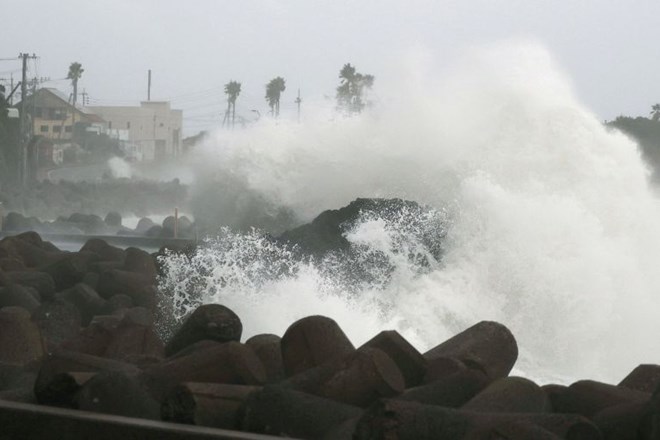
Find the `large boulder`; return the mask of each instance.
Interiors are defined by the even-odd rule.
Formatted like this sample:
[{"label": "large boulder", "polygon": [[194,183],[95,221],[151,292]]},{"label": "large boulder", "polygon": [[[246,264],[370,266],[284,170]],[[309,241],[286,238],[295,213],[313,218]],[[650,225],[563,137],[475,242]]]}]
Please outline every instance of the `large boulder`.
[{"label": "large boulder", "polygon": [[239,341],[242,333],[242,324],[240,319],[233,311],[226,307],[218,304],[207,304],[198,307],[187,319],[182,326],[174,335],[168,343],[166,347],[166,354],[170,356],[195,343],[202,340],[211,340],[219,342]]},{"label": "large boulder", "polygon": [[365,212],[385,217],[389,217],[393,214],[407,210],[422,213],[427,209],[415,202],[398,199],[358,198],[346,206],[335,210],[327,210],[318,215],[312,222],[287,231],[281,234],[277,240],[296,246],[303,252],[314,255],[322,255],[328,251],[345,250],[349,249],[350,245],[344,234]]}]

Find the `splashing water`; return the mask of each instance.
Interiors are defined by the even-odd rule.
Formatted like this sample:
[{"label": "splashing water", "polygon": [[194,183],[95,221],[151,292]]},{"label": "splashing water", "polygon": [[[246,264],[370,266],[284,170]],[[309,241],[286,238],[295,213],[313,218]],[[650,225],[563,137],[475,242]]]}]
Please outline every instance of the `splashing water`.
[{"label": "splashing water", "polygon": [[[388,296],[391,287],[429,273],[437,267],[441,249],[437,240],[445,235],[446,213],[435,210],[417,210],[405,207],[384,217],[367,211],[355,223],[345,225],[346,237],[352,245],[349,251],[331,251],[320,259],[302,256],[296,246],[278,242],[256,230],[240,234],[223,227],[218,237],[210,239],[191,256],[171,253],[162,258],[166,275],[161,279],[160,288],[172,302],[167,305],[174,322],[178,321],[200,304],[211,301],[227,305],[242,317],[245,329],[252,334],[263,332],[283,333],[292,322],[307,314],[324,314],[341,315],[340,321],[353,321],[355,326],[369,325],[376,332],[379,320],[396,318]],[[162,331],[167,332],[170,322],[166,322]],[[375,311],[379,316],[375,319],[370,315]],[[366,340],[367,333],[356,341]],[[288,310],[282,304],[292,305]],[[306,291],[312,295],[301,296]]]},{"label": "splashing water", "polygon": [[398,197],[424,203],[443,213],[443,228],[436,243],[442,243],[442,258],[419,263],[401,243],[424,253],[429,248],[414,234],[408,234],[395,219],[365,217],[345,233],[365,261],[380,260],[379,264],[363,266],[373,282],[347,284],[344,269],[331,257],[319,263],[305,260],[257,233],[225,234],[197,251],[190,261],[174,254],[165,259],[167,272],[161,287],[174,292],[179,311],[197,301],[217,301],[231,307],[242,317],[247,335],[268,331],[281,334],[294,320],[313,313],[334,317],[357,345],[382,329],[395,328],[423,351],[482,319],[501,321],[512,330],[520,346],[519,370],[532,378],[565,381],[578,378],[592,378],[617,382],[638,363],[660,362],[660,320],[655,316],[660,307],[660,204],[648,182],[649,173],[635,144],[619,133],[609,131],[576,100],[567,82],[545,50],[534,44],[506,43],[474,51],[458,62],[456,68],[439,80],[427,80],[418,70],[388,89],[396,99],[381,99],[378,107],[360,117],[346,120],[307,120],[305,124],[263,122],[246,131],[219,132],[207,142],[202,162],[218,164],[210,172],[229,173],[269,203],[286,207],[306,220],[326,209],[341,207],[357,197]]},{"label": "splashing water", "polygon": [[133,173],[131,165],[127,161],[122,158],[118,157],[113,157],[108,160],[107,163],[110,170],[113,178],[131,178]]}]

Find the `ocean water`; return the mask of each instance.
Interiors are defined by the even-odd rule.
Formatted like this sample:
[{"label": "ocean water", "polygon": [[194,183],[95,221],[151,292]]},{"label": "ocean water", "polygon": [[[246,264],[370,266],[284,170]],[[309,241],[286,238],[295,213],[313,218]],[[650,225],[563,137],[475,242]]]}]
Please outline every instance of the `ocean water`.
[{"label": "ocean water", "polygon": [[[521,351],[515,372],[539,381],[568,383],[581,377],[617,382],[639,363],[660,363],[660,269],[660,203],[637,145],[622,134],[610,131],[576,96],[569,80],[547,51],[536,43],[508,42],[473,49],[439,70],[424,57],[406,65],[398,79],[373,90],[374,107],[356,118],[330,117],[330,110],[307,109],[302,123],[264,119],[246,130],[216,131],[202,147],[192,167],[199,182],[228,174],[271,206],[281,206],[295,213],[299,222],[310,220],[324,210],[338,208],[359,197],[399,197],[428,206],[424,214],[405,212],[379,217],[368,213],[344,231],[356,250],[349,260],[333,255],[319,262],[298,259],[288,248],[273,243],[259,231],[238,233],[223,229],[191,258],[169,255],[160,287],[170,295],[169,314],[177,320],[198,303],[217,302],[232,308],[243,320],[245,337],[262,332],[282,334],[293,321],[311,313],[333,317],[357,345],[384,329],[397,329],[422,352],[481,320],[495,320],[510,327]],[[217,203],[241,199],[219,187],[208,203]],[[361,278],[353,275],[349,267],[360,267]],[[441,248],[441,256],[428,250],[435,246]]]}]

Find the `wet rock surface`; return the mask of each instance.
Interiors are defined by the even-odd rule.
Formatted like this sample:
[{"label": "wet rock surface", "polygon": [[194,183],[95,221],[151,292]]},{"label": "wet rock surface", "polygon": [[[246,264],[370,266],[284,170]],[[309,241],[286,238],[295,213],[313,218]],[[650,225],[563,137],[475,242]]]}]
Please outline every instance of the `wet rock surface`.
[{"label": "wet rock surface", "polygon": [[[282,335],[262,334],[243,341],[241,318],[223,305],[208,304],[197,307],[167,341],[162,341],[155,327],[157,268],[156,257],[138,249],[121,250],[97,239],[88,241],[80,252],[62,252],[33,232],[0,240],[0,258],[15,263],[3,265],[0,271],[0,401],[22,402],[151,420],[159,420],[286,437],[324,439],[660,439],[660,365],[640,365],[617,385],[582,379],[570,385],[540,384],[511,374],[519,353],[515,337],[502,323],[480,321],[422,354],[397,331],[382,331],[357,349],[336,322],[325,316],[308,316],[293,322]],[[1,433],[12,439],[11,425]]]}]

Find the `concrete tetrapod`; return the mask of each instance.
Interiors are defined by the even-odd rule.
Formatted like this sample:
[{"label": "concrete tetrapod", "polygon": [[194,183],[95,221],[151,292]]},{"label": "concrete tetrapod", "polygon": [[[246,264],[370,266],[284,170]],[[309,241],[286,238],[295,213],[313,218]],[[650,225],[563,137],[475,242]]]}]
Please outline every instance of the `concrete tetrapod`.
[{"label": "concrete tetrapod", "polygon": [[507,376],[518,358],[518,350],[515,338],[505,326],[496,322],[488,321],[481,321],[426,352],[423,356],[429,361],[441,357],[458,359],[469,367],[480,368],[493,380]]}]

